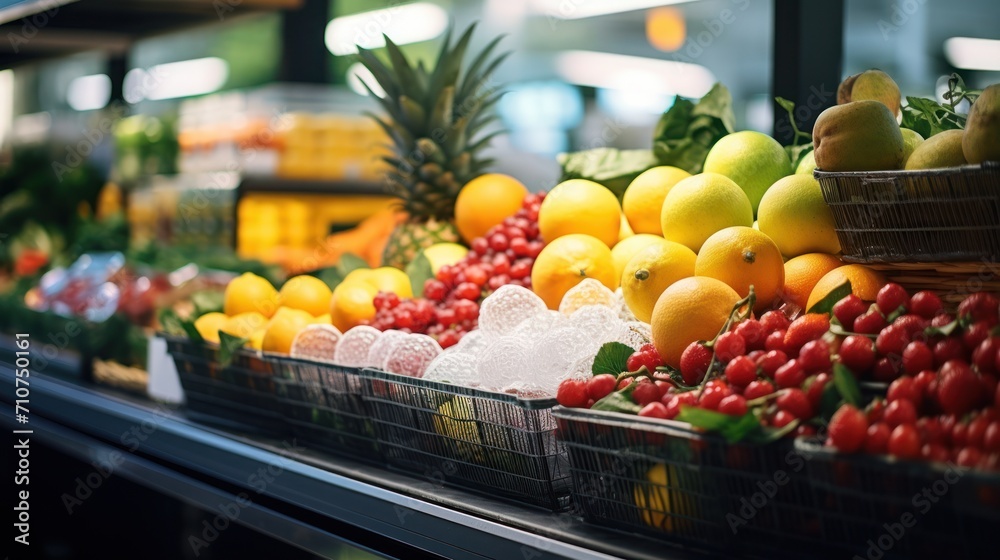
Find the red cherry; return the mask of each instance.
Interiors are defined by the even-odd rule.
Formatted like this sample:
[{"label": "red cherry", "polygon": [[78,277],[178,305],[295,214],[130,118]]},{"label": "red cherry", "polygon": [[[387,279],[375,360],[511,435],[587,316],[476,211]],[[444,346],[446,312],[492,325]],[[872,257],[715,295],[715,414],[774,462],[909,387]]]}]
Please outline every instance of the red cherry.
[{"label": "red cherry", "polygon": [[875,357],[874,343],[868,338],[864,336],[850,335],[845,338],[841,344],[839,351],[839,361],[853,371],[854,373],[859,375],[868,371],[874,365]]},{"label": "red cherry", "polygon": [[909,303],[910,297],[906,290],[899,284],[890,282],[881,288],[878,293],[876,299],[876,303],[883,314],[887,316],[892,313],[896,312],[901,306],[905,310]]},{"label": "red cherry", "polygon": [[715,347],[716,357],[723,363],[727,363],[738,356],[743,356],[746,352],[746,343],[742,336],[734,332],[729,331],[719,336],[715,343]]},{"label": "red cherry", "polygon": [[904,328],[894,325],[890,325],[881,331],[878,336],[875,343],[876,348],[882,356],[887,356],[894,355],[898,357],[902,355],[904,349],[909,342],[909,338],[907,332]]},{"label": "red cherry", "polygon": [[902,424],[915,424],[917,417],[916,409],[912,401],[905,399],[898,399],[889,403],[884,412],[883,419],[889,426],[894,428]]},{"label": "red cherry", "polygon": [[951,458],[947,448],[940,444],[936,443],[925,443],[921,449],[921,458],[929,462],[938,462],[942,463],[946,462]]},{"label": "red cherry", "polygon": [[821,373],[810,378],[805,382],[806,390],[806,394],[811,405],[814,411],[820,409],[823,393],[826,386],[829,382],[831,378],[829,374],[825,373]]},{"label": "red cherry", "polygon": [[902,424],[894,428],[889,439],[887,449],[890,454],[902,459],[914,459],[920,457],[920,441],[919,434],[915,426],[911,424]]},{"label": "red cherry", "polygon": [[1000,350],[1000,336],[993,336],[986,339],[979,344],[973,352],[972,357],[972,362],[980,373],[992,373],[997,371],[996,364],[996,358]]},{"label": "red cherry", "polygon": [[985,340],[989,337],[991,327],[986,321],[978,321],[969,326],[962,334],[962,340],[967,350],[971,351],[975,349]]},{"label": "red cherry", "polygon": [[880,358],[876,361],[872,369],[872,378],[876,381],[886,383],[890,383],[900,376],[902,364],[901,359],[897,356],[889,356]]},{"label": "red cherry", "polygon": [[528,241],[523,237],[511,238],[510,245],[510,249],[519,257],[525,257],[529,255],[530,251]]},{"label": "red cherry", "polygon": [[778,330],[772,332],[766,337],[764,347],[768,351],[776,351],[774,350],[785,352],[785,344],[786,330]]},{"label": "red cherry", "polygon": [[655,384],[651,382],[647,377],[638,382],[632,393],[632,399],[641,406],[644,406],[652,402],[659,400],[660,396],[659,391]]},{"label": "red cherry", "polygon": [[719,402],[717,410],[721,413],[733,416],[742,416],[747,413],[747,406],[745,397],[733,394],[724,398]]},{"label": "red cherry", "polygon": [[558,386],[556,397],[557,402],[564,407],[579,408],[585,407],[589,398],[588,395],[586,381],[577,379],[566,379]]},{"label": "red cherry", "polygon": [[778,369],[775,373],[774,379],[776,384],[779,388],[785,388],[800,387],[805,380],[806,374],[802,367],[795,359],[789,361]]},{"label": "red cherry", "polygon": [[941,312],[943,307],[941,299],[932,291],[920,291],[913,295],[910,300],[909,305],[910,311],[926,319],[931,320]]},{"label": "red cherry", "polygon": [[712,356],[712,352],[703,345],[697,342],[693,342],[683,351],[680,362],[680,371],[685,384],[692,386],[700,383],[708,369]]},{"label": "red cherry", "polygon": [[958,314],[959,318],[969,318],[974,322],[985,321],[992,326],[997,324],[1000,319],[1000,300],[990,294],[983,292],[979,292],[969,296],[958,305]]},{"label": "red cherry", "polygon": [[935,345],[933,349],[935,364],[939,369],[945,363],[951,360],[966,358],[966,352],[962,342],[956,338],[949,337],[939,341]]},{"label": "red cherry", "polygon": [[829,443],[840,451],[847,453],[852,453],[860,450],[864,444],[868,428],[868,422],[864,413],[852,405],[844,404],[834,414],[829,424]]},{"label": "red cherry", "polygon": [[788,362],[788,356],[781,350],[773,350],[767,352],[763,357],[758,360],[757,364],[761,369],[763,375],[773,379],[778,369]]},{"label": "red cherry", "polygon": [[853,326],[852,331],[860,334],[875,335],[888,325],[885,318],[877,308],[872,308],[867,312],[856,318]]},{"label": "red cherry", "polygon": [[754,319],[747,319],[737,324],[734,330],[734,332],[742,337],[745,342],[746,349],[750,351],[757,350],[763,350],[766,337],[766,329],[762,323]]},{"label": "red cherry", "polygon": [[747,356],[738,356],[727,364],[724,374],[726,378],[732,385],[743,389],[757,378],[757,365]]},{"label": "red cherry", "polygon": [[887,394],[887,400],[890,402],[901,399],[909,401],[914,405],[919,405],[923,399],[923,392],[913,377],[902,376],[896,379],[890,384]]},{"label": "red cherry", "polygon": [[643,417],[666,419],[668,418],[668,411],[665,405],[658,401],[654,401],[647,404],[638,412],[638,416]]},{"label": "red cherry", "polygon": [[863,314],[868,308],[862,300],[856,294],[850,294],[835,304],[833,308],[833,313],[837,320],[845,329],[849,329],[853,326],[855,319]]},{"label": "red cherry", "polygon": [[889,426],[884,423],[879,422],[873,424],[868,427],[864,444],[864,451],[869,454],[876,455],[885,454],[887,450],[888,441],[891,434],[891,430]]},{"label": "red cherry", "polygon": [[489,242],[485,238],[481,237],[476,237],[470,244],[470,248],[478,255],[482,256],[488,253],[489,247]]},{"label": "red cherry", "polygon": [[830,349],[829,345],[825,340],[817,339],[806,343],[801,349],[798,356],[798,361],[805,371],[810,372],[817,372],[827,370],[831,367]]},{"label": "red cherry", "polygon": [[743,396],[748,400],[752,400],[772,394],[775,390],[774,386],[769,380],[757,380],[750,383],[743,391]]},{"label": "red cherry", "polygon": [[778,408],[789,412],[799,419],[806,420],[813,416],[812,406],[809,401],[807,396],[801,389],[795,388],[781,389],[776,400],[776,404]]},{"label": "red cherry", "polygon": [[774,416],[771,421],[772,426],[776,428],[781,428],[787,425],[796,420],[795,416],[789,412],[784,410],[779,410]]},{"label": "red cherry", "polygon": [[610,374],[601,374],[590,378],[587,382],[587,390],[588,396],[596,401],[601,399],[613,392],[617,384],[617,380],[615,376]]},{"label": "red cherry", "polygon": [[934,357],[933,352],[924,342],[914,341],[908,344],[904,349],[902,355],[902,364],[904,372],[910,375],[917,375],[922,371],[934,368]]},{"label": "red cherry", "polygon": [[788,329],[790,322],[786,316],[780,311],[773,310],[765,313],[761,316],[760,321],[766,332],[771,333],[780,330]]},{"label": "red cherry", "polygon": [[980,381],[972,371],[968,364],[960,360],[950,360],[940,367],[937,394],[938,404],[945,413],[960,415],[967,413],[974,409],[984,398]]}]

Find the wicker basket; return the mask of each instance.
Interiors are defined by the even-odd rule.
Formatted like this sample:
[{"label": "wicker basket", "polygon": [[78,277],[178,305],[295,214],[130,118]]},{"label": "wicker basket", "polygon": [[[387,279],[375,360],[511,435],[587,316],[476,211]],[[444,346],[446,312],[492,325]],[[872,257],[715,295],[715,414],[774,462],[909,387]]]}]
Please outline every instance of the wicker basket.
[{"label": "wicker basket", "polygon": [[555,435],[556,426],[551,410],[557,403],[553,398],[523,399],[511,394],[496,393],[366,369],[362,373],[364,398],[372,414],[380,446],[390,467],[412,475],[424,475],[431,483],[444,483],[521,503],[561,511],[569,506],[570,480],[566,451]]},{"label": "wicker basket", "polygon": [[922,290],[933,290],[941,297],[946,311],[954,312],[960,302],[970,294],[981,291],[1000,293],[1000,262],[981,261],[969,262],[876,263],[867,265],[885,274],[888,280],[900,284],[912,294]]},{"label": "wicker basket", "polygon": [[845,260],[862,263],[883,262],[922,262],[1000,260],[1000,162],[986,162],[982,164],[935,170],[914,171],[834,172],[815,171],[825,199],[832,211]]}]

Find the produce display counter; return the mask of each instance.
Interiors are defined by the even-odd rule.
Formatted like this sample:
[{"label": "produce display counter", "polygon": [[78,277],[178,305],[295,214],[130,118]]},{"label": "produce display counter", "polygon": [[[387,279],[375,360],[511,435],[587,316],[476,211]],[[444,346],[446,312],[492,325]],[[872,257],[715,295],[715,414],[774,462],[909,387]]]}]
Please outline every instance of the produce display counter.
[{"label": "produce display counter", "polygon": [[[174,409],[98,386],[36,374],[30,378],[30,419],[27,426],[14,423],[14,413],[3,415],[5,429],[34,429],[34,440],[87,463],[102,461],[115,464],[114,474],[215,514],[221,504],[241,504],[237,522],[262,534],[319,555],[344,542],[395,558],[462,558],[685,559],[707,557],[694,550],[668,547],[636,536],[626,536],[587,525],[571,513],[549,513],[442,486],[431,476],[407,476],[346,459],[310,452],[291,440],[268,440],[195,423],[186,418],[182,409]],[[14,376],[11,366],[0,364],[1,395],[5,405],[13,408]]]}]

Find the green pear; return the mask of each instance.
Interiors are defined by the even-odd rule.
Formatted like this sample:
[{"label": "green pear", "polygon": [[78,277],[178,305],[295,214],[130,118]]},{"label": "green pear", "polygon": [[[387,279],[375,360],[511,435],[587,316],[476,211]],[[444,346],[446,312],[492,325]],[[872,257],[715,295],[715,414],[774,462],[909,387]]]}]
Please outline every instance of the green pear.
[{"label": "green pear", "polygon": [[894,116],[899,115],[901,106],[901,92],[895,81],[887,74],[881,70],[873,69],[846,78],[838,87],[837,98],[837,104],[845,104],[853,101],[872,100],[884,103]]},{"label": "green pear", "polygon": [[905,170],[922,170],[960,166],[965,165],[967,161],[963,153],[963,138],[964,134],[962,130],[947,130],[930,137],[917,147],[907,161],[905,166]]},{"label": "green pear", "polygon": [[904,152],[903,136],[895,118],[886,105],[878,101],[864,100],[833,106],[823,111],[818,117],[813,129],[814,152],[817,169],[825,171],[860,171],[893,170],[902,168]]},{"label": "green pear", "polygon": [[909,158],[917,147],[926,140],[917,132],[911,129],[905,128],[901,128],[901,132],[904,140],[904,168]]},{"label": "green pear", "polygon": [[970,110],[962,143],[963,154],[969,163],[977,164],[986,161],[1000,161],[1000,84],[995,84],[985,88]]}]

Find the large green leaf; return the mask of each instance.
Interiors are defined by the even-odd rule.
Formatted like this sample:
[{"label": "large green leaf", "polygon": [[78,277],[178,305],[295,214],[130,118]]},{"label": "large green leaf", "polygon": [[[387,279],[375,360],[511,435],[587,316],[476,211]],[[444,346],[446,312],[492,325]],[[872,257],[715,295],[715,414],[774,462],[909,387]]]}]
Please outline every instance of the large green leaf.
[{"label": "large green leaf", "polygon": [[633,179],[643,172],[658,164],[651,150],[619,150],[615,148],[595,148],[585,151],[561,154],[557,158],[563,169],[562,180],[581,178],[597,182],[608,188],[620,198]]},{"label": "large green leaf", "polygon": [[862,397],[860,388],[854,375],[847,367],[842,364],[838,363],[834,365],[833,376],[833,380],[834,384],[844,401],[857,407],[861,407],[862,403]]},{"label": "large green leaf", "polygon": [[605,374],[603,373],[617,375],[623,372],[627,371],[627,360],[634,353],[633,349],[629,346],[620,342],[614,341],[603,344],[596,354],[592,370],[593,375]]},{"label": "large green leaf", "polygon": [[423,297],[423,291],[425,282],[435,276],[430,262],[422,249],[407,266],[405,271],[409,278],[412,288],[413,293],[415,297]]},{"label": "large green leaf", "polygon": [[808,309],[807,313],[831,314],[834,306],[838,302],[852,293],[852,287],[849,280],[834,289],[823,298]]},{"label": "large green leaf", "polygon": [[247,342],[249,342],[249,338],[243,338],[234,336],[220,330],[220,344],[219,355],[220,367],[225,368],[231,364],[236,353],[240,348],[244,347]]}]

